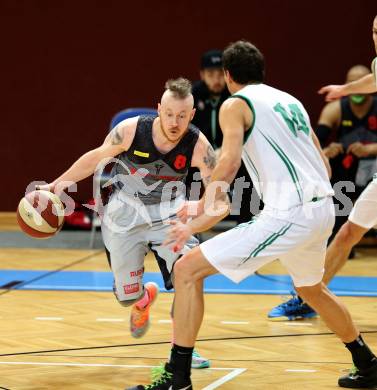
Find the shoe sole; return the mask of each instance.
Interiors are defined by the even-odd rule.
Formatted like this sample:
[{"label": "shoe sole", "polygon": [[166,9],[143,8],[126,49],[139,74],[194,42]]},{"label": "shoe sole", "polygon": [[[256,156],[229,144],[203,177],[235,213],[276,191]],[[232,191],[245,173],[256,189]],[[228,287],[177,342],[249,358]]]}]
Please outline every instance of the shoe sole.
[{"label": "shoe sole", "polygon": [[210,363],[209,361],[205,361],[199,364],[193,364],[192,363],[191,368],[196,369],[203,369],[208,368],[210,367]]},{"label": "shoe sole", "polygon": [[358,385],[354,383],[348,385],[346,384],[342,384],[338,383],[338,386],[344,388],[362,389],[377,389],[377,385],[376,384],[368,385],[366,384],[362,385]]},{"label": "shoe sole", "polygon": [[[132,332],[130,329],[130,332],[132,337],[138,339],[144,336],[148,331],[150,327],[150,323],[149,318],[147,324],[147,325],[139,331],[140,332],[136,331]],[[149,282],[146,284],[151,284],[155,285],[156,289],[156,293],[150,303],[150,306],[152,306],[156,300],[159,293],[159,288],[157,284],[153,282]]]},{"label": "shoe sole", "polygon": [[342,380],[341,377],[338,381],[338,386],[344,388],[351,388],[358,389],[362,388],[369,389],[377,389],[376,378],[372,379],[369,380],[369,382],[367,381],[362,384],[357,384],[355,380],[355,382],[350,381],[352,380],[346,380],[348,379]]},{"label": "shoe sole", "polygon": [[134,332],[131,331],[131,336],[136,339],[142,338],[147,332],[149,330],[150,324],[148,320],[148,324],[145,327],[144,329],[143,327],[140,333]]},{"label": "shoe sole", "polygon": [[290,321],[299,320],[303,320],[313,318],[318,316],[318,314],[316,313],[312,313],[304,316],[286,316],[272,317],[268,317],[268,320],[271,321],[286,321],[286,320]]}]

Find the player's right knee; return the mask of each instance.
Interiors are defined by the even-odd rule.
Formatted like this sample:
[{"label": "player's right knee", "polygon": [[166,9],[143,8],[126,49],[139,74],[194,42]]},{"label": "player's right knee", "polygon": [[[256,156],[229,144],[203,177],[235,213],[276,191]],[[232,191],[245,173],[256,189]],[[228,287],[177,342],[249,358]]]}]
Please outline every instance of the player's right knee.
[{"label": "player's right knee", "polygon": [[190,273],[190,270],[186,262],[184,257],[181,258],[181,259],[177,261],[174,265],[173,272],[173,276],[174,282],[181,283],[185,283],[185,284],[193,281],[192,276]]},{"label": "player's right knee", "polygon": [[361,238],[363,234],[363,231],[355,225],[347,221],[341,228],[338,233],[337,235],[337,239],[341,242],[342,245],[347,245],[347,244],[351,246],[355,245]]}]

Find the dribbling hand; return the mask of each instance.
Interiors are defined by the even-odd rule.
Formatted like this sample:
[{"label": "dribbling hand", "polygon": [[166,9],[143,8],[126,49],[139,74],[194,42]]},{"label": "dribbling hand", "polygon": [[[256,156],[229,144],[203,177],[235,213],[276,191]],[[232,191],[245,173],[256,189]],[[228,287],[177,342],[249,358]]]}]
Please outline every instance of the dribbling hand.
[{"label": "dribbling hand", "polygon": [[182,223],[186,223],[187,222],[189,218],[196,217],[202,214],[204,210],[203,203],[200,199],[199,201],[186,201],[178,211],[177,216]]},{"label": "dribbling hand", "polygon": [[169,228],[167,239],[163,243],[163,245],[168,247],[174,252],[180,252],[183,248],[188,239],[191,237],[192,233],[190,226],[176,220],[172,220],[168,222],[171,226],[170,230]]}]

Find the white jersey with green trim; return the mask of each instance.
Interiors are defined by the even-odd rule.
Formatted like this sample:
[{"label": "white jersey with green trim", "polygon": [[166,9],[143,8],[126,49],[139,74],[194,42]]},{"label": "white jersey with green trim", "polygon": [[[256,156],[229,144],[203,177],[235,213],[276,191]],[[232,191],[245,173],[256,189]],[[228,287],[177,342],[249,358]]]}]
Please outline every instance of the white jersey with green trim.
[{"label": "white jersey with green trim", "polygon": [[312,139],[310,122],[309,117],[301,102],[289,94],[264,84],[253,84],[245,87],[232,96],[232,98],[240,98],[246,101],[253,113],[254,118],[252,126],[246,134],[242,157],[256,189],[264,204],[270,208],[285,210],[321,198],[334,195],[325,165]]},{"label": "white jersey with green trim", "polygon": [[374,76],[375,81],[376,83],[376,87],[377,85],[377,56],[372,62],[371,66],[371,70]]}]

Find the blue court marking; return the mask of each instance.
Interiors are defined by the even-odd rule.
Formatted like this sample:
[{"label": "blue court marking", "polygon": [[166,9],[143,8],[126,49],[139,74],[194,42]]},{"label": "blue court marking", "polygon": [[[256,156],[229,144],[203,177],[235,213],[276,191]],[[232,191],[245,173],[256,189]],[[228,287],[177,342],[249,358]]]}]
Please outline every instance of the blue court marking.
[{"label": "blue court marking", "polygon": [[[112,286],[113,280],[111,272],[71,271],[62,271],[51,274],[34,281],[32,280],[42,276],[50,271],[42,270],[2,270],[0,273],[0,287],[17,280],[24,282],[19,287],[15,286],[14,289],[31,290],[53,290],[76,291],[112,291]],[[283,275],[254,275],[249,277],[245,280],[238,284],[232,282],[222,275],[213,275],[206,280],[204,290],[208,293],[237,294],[289,294],[292,289],[291,280],[289,276]],[[377,296],[377,277],[336,276],[330,285],[331,290],[336,294],[342,296]],[[155,281],[160,287],[162,292],[167,292],[163,286],[162,276],[158,273],[144,273],[144,281]],[[27,281],[33,281],[28,284]]]}]

